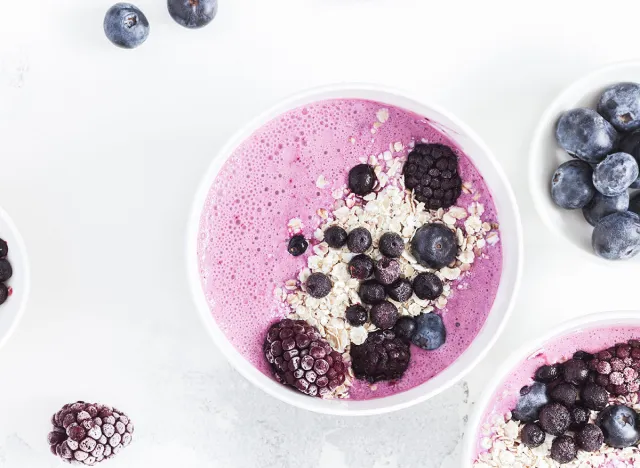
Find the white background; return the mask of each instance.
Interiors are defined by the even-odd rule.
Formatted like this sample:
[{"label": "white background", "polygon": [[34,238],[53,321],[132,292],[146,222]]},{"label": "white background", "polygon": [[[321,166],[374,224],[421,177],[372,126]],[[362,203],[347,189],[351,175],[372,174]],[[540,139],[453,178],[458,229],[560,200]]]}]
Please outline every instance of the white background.
[{"label": "white background", "polygon": [[[102,18],[111,0],[2,1],[0,7],[0,204],[12,215],[28,246],[33,272],[32,294],[22,323],[0,354],[0,467],[58,467],[45,442],[51,414],[65,402],[83,399],[113,404],[128,412],[138,427],[134,443],[108,465],[112,467],[297,467],[330,468],[460,467],[458,442],[471,404],[496,365],[518,343],[567,318],[594,311],[638,307],[637,264],[606,266],[590,261],[544,229],[530,202],[526,173],[529,142],[535,122],[559,89],[599,65],[640,56],[637,26],[639,2],[538,1],[312,0],[222,0],[218,17],[208,28],[192,32],[172,22],[163,0],[137,0],[152,24],[149,40],[134,52],[115,48],[103,37]],[[343,80],[376,82],[402,88],[423,99],[442,104],[472,126],[493,149],[512,180],[524,217],[526,265],[522,289],[512,321],[484,363],[451,391],[415,408],[376,418],[344,419],[314,415],[282,404],[249,385],[223,359],[200,324],[187,287],[183,259],[185,223],[197,183],[223,142],[241,125],[277,100],[304,88]]]}]

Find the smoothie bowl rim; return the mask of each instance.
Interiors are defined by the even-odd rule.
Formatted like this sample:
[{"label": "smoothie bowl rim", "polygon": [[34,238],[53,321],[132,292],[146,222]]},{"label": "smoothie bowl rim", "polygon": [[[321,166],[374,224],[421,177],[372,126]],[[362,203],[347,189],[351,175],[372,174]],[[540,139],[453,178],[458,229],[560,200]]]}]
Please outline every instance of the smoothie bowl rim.
[{"label": "smoothie bowl rim", "polygon": [[[406,92],[380,85],[356,83],[342,83],[318,87],[303,91],[281,100],[242,126],[224,145],[216,154],[202,178],[194,197],[187,226],[186,249],[187,276],[195,305],[204,324],[218,347],[236,370],[252,383],[274,397],[293,406],[324,414],[339,415],[368,415],[381,414],[409,407],[442,392],[461,380],[486,355],[502,332],[512,312],[522,276],[523,252],[523,241],[520,215],[515,195],[502,168],[489,148],[475,132],[449,112],[434,104],[427,104]],[[229,157],[239,145],[265,124],[281,114],[306,104],[331,99],[363,99],[378,102],[420,114],[427,110],[449,121],[477,148],[493,171],[493,176],[501,185],[503,210],[499,214],[501,220],[507,215],[510,220],[510,268],[509,289],[503,284],[507,282],[502,276],[496,297],[501,294],[503,298],[501,310],[497,312],[495,301],[481,330],[456,360],[432,378],[415,387],[389,396],[362,401],[338,400],[326,400],[310,397],[294,391],[280,384],[262,372],[242,356],[218,326],[203,293],[197,251],[199,229],[204,203],[215,178]],[[502,316],[489,335],[485,329],[490,317],[501,312]],[[470,351],[478,341],[481,335],[485,338],[482,346],[471,355]],[[451,376],[447,371],[457,365],[461,368]],[[425,385],[436,379],[437,384],[432,384],[433,388],[425,390]],[[507,264],[503,247],[503,273]],[[464,356],[467,361],[463,366],[459,362]],[[395,398],[411,392],[410,397]],[[478,169],[481,175],[485,178],[485,171]],[[497,206],[497,197],[491,190]],[[458,143],[454,134],[449,136]]]},{"label": "smoothie bowl rim", "polygon": [[622,327],[635,321],[640,328],[640,310],[629,309],[589,313],[560,323],[534,339],[530,339],[510,353],[509,357],[500,363],[478,398],[474,403],[469,415],[469,421],[463,437],[462,460],[461,466],[465,468],[472,468],[475,457],[479,433],[484,417],[489,405],[500,386],[515,368],[519,364],[534,354],[549,341],[582,329],[613,326],[620,322]]}]

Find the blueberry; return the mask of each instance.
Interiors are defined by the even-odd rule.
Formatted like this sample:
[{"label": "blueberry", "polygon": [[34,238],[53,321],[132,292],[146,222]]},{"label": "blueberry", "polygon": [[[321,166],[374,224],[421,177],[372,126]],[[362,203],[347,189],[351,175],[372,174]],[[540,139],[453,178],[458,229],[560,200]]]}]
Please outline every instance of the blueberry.
[{"label": "blueberry", "polygon": [[554,202],[563,209],[573,209],[582,208],[590,202],[596,191],[593,184],[593,170],[589,164],[579,160],[571,160],[560,165],[553,175],[551,186],[551,195]]},{"label": "blueberry", "polygon": [[539,415],[540,409],[550,402],[547,393],[547,387],[545,384],[538,382],[534,382],[532,385],[523,387],[520,391],[520,396],[516,404],[516,408],[512,411],[513,419],[524,422],[532,422],[537,420]]},{"label": "blueberry", "polygon": [[347,245],[349,250],[354,253],[362,253],[366,251],[371,246],[372,242],[372,238],[370,232],[366,228],[360,227],[352,230],[349,234],[347,240]]},{"label": "blueberry", "polygon": [[639,173],[638,162],[629,154],[620,152],[609,155],[601,162],[596,167],[593,173],[593,183],[596,189],[605,196],[614,196],[619,195],[626,191],[630,186],[634,182],[638,179]]},{"label": "blueberry", "polygon": [[603,410],[607,405],[609,396],[607,390],[601,386],[594,383],[588,383],[581,389],[581,400],[583,405],[587,408],[597,411]]},{"label": "blueberry", "polygon": [[636,445],[640,440],[640,427],[638,415],[632,408],[622,405],[612,405],[607,407],[599,413],[596,420],[596,424],[602,431],[604,435],[604,442],[611,447],[622,448]]},{"label": "blueberry", "polygon": [[434,313],[425,313],[416,317],[416,329],[412,339],[413,344],[425,350],[435,350],[442,346],[446,340],[446,330],[441,316]]},{"label": "blueberry", "polygon": [[359,291],[358,293],[363,303],[368,304],[376,304],[382,302],[386,296],[384,286],[378,283],[374,280],[368,280],[370,281],[365,281],[360,284]]},{"label": "blueberry", "polygon": [[324,241],[332,248],[340,248],[344,246],[347,242],[347,233],[342,227],[333,225],[335,226],[331,226],[324,231]]},{"label": "blueberry", "polygon": [[383,257],[375,263],[374,274],[377,281],[384,286],[392,285],[391,284],[400,278],[401,272],[401,268],[399,262],[394,259],[390,259],[386,257]]},{"label": "blueberry", "polygon": [[628,210],[640,216],[640,192],[637,192],[631,197]]},{"label": "blueberry", "polygon": [[594,110],[585,108],[578,108],[566,112],[560,117],[556,129],[556,138],[560,146],[569,153],[587,162],[594,163],[598,162],[614,149],[618,136],[615,128]]},{"label": "blueberry", "polygon": [[353,326],[362,326],[367,322],[368,318],[368,314],[366,309],[362,305],[358,304],[355,304],[348,307],[345,312],[345,317],[348,323]]},{"label": "blueberry", "polygon": [[409,316],[401,316],[397,321],[394,327],[394,332],[396,336],[406,342],[410,342],[415,332],[416,328],[416,323],[414,318]]},{"label": "blueberry", "polygon": [[571,422],[571,417],[568,409],[560,403],[555,402],[553,403],[549,403],[540,408],[539,415],[539,423],[543,430],[549,434],[558,436],[564,433],[568,428]]},{"label": "blueberry", "polygon": [[11,278],[13,274],[12,266],[11,265],[7,259],[0,259],[0,282],[4,283],[5,282]]},{"label": "blueberry", "polygon": [[7,299],[9,295],[9,291],[6,285],[2,283],[0,283],[0,305],[4,303]]},{"label": "blueberry", "polygon": [[596,254],[603,258],[613,260],[628,259],[637,255],[640,251],[640,217],[631,211],[625,212],[618,212],[605,217],[597,223],[592,234],[592,246]]},{"label": "blueberry", "polygon": [[370,313],[371,322],[380,329],[390,329],[394,327],[399,316],[396,306],[386,300],[372,306]]},{"label": "blueberry", "polygon": [[117,3],[108,10],[105,16],[103,24],[104,31],[108,39],[114,44],[120,47],[131,49],[139,46],[146,40],[149,34],[149,24],[145,15],[134,5],[127,3]]},{"label": "blueberry", "polygon": [[577,455],[577,447],[573,438],[566,435],[562,435],[555,438],[552,443],[550,453],[551,458],[561,464],[568,463],[575,459]]},{"label": "blueberry", "polygon": [[394,282],[390,285],[385,287],[386,292],[390,298],[398,302],[404,302],[408,300],[412,296],[413,292],[412,288],[411,283],[408,279],[404,278],[400,278]]},{"label": "blueberry", "polygon": [[372,192],[377,181],[376,175],[372,166],[365,164],[360,164],[355,166],[349,171],[348,180],[348,185],[351,191],[356,194],[362,196],[366,195]]},{"label": "blueberry", "polygon": [[550,398],[554,401],[561,403],[567,407],[572,407],[576,403],[578,396],[579,392],[577,387],[572,384],[567,382],[563,382],[554,387],[549,393]]},{"label": "blueberry", "polygon": [[547,383],[551,382],[555,380],[560,376],[561,372],[561,367],[557,364],[552,365],[546,365],[542,366],[536,370],[535,375],[533,379],[539,382]]},{"label": "blueberry", "polygon": [[351,259],[348,265],[348,270],[351,276],[351,277],[362,280],[369,278],[372,274],[374,269],[374,264],[372,259],[368,256],[364,254],[358,254]]},{"label": "blueberry", "polygon": [[594,424],[586,424],[583,428],[576,433],[576,440],[578,447],[587,452],[593,452],[599,450],[604,442],[604,435],[601,429]]},{"label": "blueberry", "polygon": [[528,423],[523,426],[520,434],[523,444],[528,447],[533,448],[540,446],[544,441],[546,437],[545,433],[540,427],[540,426],[534,423]]},{"label": "blueberry", "polygon": [[583,214],[588,223],[594,226],[599,220],[608,215],[620,211],[627,211],[629,204],[629,195],[626,189],[623,193],[617,196],[609,197],[603,195],[597,191],[592,199],[583,209]]},{"label": "blueberry", "polygon": [[581,406],[576,405],[570,409],[571,419],[570,429],[575,431],[581,429],[586,424],[587,424],[590,418],[591,411]]},{"label": "blueberry", "polygon": [[300,235],[294,235],[289,241],[287,251],[293,256],[298,256],[302,255],[306,251],[308,247],[308,243],[304,236]]},{"label": "blueberry", "polygon": [[167,5],[169,13],[174,20],[179,24],[188,28],[199,28],[207,25],[215,18],[218,8],[218,0],[168,0]]},{"label": "blueberry", "polygon": [[6,258],[8,254],[8,245],[6,241],[2,239],[0,239],[0,258]]},{"label": "blueberry", "polygon": [[380,237],[379,244],[379,249],[382,254],[387,257],[391,258],[395,258],[400,257],[404,250],[405,245],[404,241],[400,235],[391,232],[387,232]]},{"label": "blueberry", "polygon": [[306,282],[306,287],[307,291],[312,297],[317,298],[322,298],[328,295],[332,288],[332,284],[330,280],[326,275],[322,273],[317,272],[311,274],[308,278]]},{"label": "blueberry", "polygon": [[598,112],[615,127],[618,131],[630,131],[640,128],[640,84],[626,82],[613,85],[605,89],[600,98],[597,108]]},{"label": "blueberry", "polygon": [[435,300],[443,293],[443,284],[439,277],[430,272],[419,273],[414,279],[413,284],[413,289],[417,297],[421,299]]},{"label": "blueberry", "polygon": [[562,365],[562,369],[563,377],[565,381],[573,384],[579,386],[584,382],[585,382],[588,376],[588,368],[587,364],[583,361],[578,359],[569,359]]},{"label": "blueberry", "polygon": [[439,269],[451,264],[456,258],[458,247],[455,233],[443,224],[435,223],[422,225],[416,232],[411,242],[412,253],[419,263],[430,268]]}]

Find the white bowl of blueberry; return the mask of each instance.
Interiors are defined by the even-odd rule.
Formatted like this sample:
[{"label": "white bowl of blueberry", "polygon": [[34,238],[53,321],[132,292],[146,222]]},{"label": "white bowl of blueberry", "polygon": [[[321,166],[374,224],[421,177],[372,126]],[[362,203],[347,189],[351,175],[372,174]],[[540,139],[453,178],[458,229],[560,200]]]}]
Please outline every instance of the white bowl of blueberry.
[{"label": "white bowl of blueberry", "polygon": [[6,342],[17,326],[25,307],[29,291],[30,283],[29,264],[24,243],[14,223],[5,211],[0,208],[0,348]]},{"label": "white bowl of blueberry", "polygon": [[530,167],[531,186],[535,205],[542,218],[551,230],[598,258],[609,260],[626,260],[640,257],[640,182],[639,174],[640,152],[640,62],[613,65],[595,72],[569,86],[549,107],[542,118],[534,137],[531,150]]}]

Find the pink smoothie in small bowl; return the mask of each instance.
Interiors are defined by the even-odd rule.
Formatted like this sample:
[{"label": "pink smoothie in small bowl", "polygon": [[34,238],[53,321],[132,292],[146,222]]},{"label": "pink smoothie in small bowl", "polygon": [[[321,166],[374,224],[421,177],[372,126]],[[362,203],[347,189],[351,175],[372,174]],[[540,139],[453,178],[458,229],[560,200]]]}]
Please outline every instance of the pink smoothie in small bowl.
[{"label": "pink smoothie in small bowl", "polygon": [[[311,249],[298,258],[288,255],[287,245],[290,235],[287,226],[290,219],[299,218],[304,224],[303,234],[310,239],[321,222],[316,210],[333,206],[332,190],[345,186],[348,170],[370,155],[377,155],[389,150],[397,142],[423,141],[451,146],[459,157],[459,171],[463,180],[473,185],[474,193],[463,193],[456,205],[465,207],[476,201],[485,205],[484,219],[498,223],[495,206],[489,189],[469,157],[461,152],[446,131],[414,113],[377,102],[353,99],[338,99],[317,102],[285,113],[266,124],[238,146],[219,172],[207,196],[201,216],[197,250],[202,287],[214,319],[222,331],[244,358],[265,374],[273,375],[261,349],[268,326],[289,314],[288,307],[274,297],[273,291],[298,274],[306,265]],[[424,383],[453,363],[468,347],[481,329],[493,304],[502,272],[502,248],[498,243],[487,247],[483,256],[477,258],[470,272],[458,281],[445,309],[441,311],[447,331],[447,342],[436,351],[425,351],[412,345],[410,366],[403,378],[394,383],[378,383],[373,389],[367,382],[355,380],[349,396],[354,400],[377,398],[404,391]],[[377,111],[387,108],[389,116],[384,125],[374,126]],[[330,183],[319,189],[317,181],[321,174]]]}]

